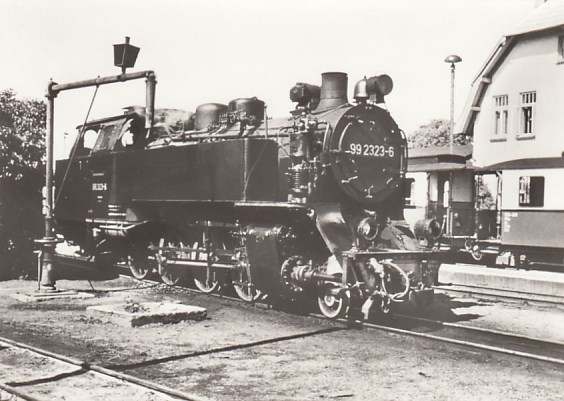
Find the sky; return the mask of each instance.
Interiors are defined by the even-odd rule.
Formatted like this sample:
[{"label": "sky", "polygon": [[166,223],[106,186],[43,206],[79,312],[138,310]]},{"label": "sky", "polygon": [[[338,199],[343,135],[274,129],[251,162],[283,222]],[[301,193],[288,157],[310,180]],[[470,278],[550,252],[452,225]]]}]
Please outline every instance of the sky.
[{"label": "sky", "polygon": [[[49,79],[61,83],[119,74],[120,70],[113,66],[113,44],[123,43],[125,35],[131,37],[131,43],[141,48],[135,69],[128,71],[155,70],[158,79],[156,106],[195,110],[199,104],[210,102],[228,103],[233,98],[256,96],[267,103],[269,116],[282,117],[294,108],[288,97],[289,90],[296,82],[321,83],[321,73],[331,71],[347,72],[349,79],[349,101],[356,82],[366,76],[387,73],[394,80],[394,90],[386,97],[387,107],[400,126],[407,134],[434,118],[450,118],[450,66],[443,61],[449,54],[457,54],[464,60],[456,66],[455,119],[459,116],[468,95],[472,81],[501,37],[533,10],[535,0],[186,0],[82,0],[0,0],[0,90],[11,88],[22,98],[43,98]],[[55,102],[55,128],[56,158],[62,157],[71,145],[62,134],[75,132],[75,127],[84,121],[93,94],[94,87],[60,93]],[[145,83],[140,80],[101,87],[94,102],[91,119],[120,114],[122,106],[144,105]]]}]

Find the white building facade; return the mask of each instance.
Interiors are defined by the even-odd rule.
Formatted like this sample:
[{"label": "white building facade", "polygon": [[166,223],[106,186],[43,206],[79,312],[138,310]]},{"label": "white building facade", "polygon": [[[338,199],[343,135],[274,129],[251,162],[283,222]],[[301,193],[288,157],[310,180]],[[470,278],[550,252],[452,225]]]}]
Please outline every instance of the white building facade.
[{"label": "white building facade", "polygon": [[542,252],[557,255],[553,259],[559,263],[564,263],[561,256],[564,248],[564,0],[551,0],[541,3],[527,19],[512,30],[497,46],[474,81],[467,105],[457,126],[457,132],[474,136],[473,165],[499,175],[501,179],[498,223],[501,246],[522,255],[543,248]]},{"label": "white building facade", "polygon": [[546,157],[561,157],[564,150],[564,56],[562,50],[564,39],[564,30],[553,30],[529,34],[507,41],[505,46],[509,46],[508,53],[491,75],[484,79],[491,80],[484,93],[473,125],[475,166],[483,167],[511,160]]}]

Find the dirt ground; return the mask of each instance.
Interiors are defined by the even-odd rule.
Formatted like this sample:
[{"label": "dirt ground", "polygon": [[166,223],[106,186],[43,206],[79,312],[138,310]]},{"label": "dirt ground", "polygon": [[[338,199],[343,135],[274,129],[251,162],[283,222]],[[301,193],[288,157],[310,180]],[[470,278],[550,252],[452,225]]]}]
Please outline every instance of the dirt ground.
[{"label": "dirt ground", "polygon": [[[41,302],[19,302],[9,295],[15,292],[32,292],[36,283],[29,281],[0,281],[0,336],[39,347],[159,383],[194,395],[222,401],[243,400],[315,400],[338,399],[365,400],[561,400],[564,393],[564,372],[561,366],[395,334],[363,329],[347,329],[330,321],[244,304],[227,299],[200,295],[160,285],[139,283],[127,277],[104,281],[58,281],[58,287],[88,292],[96,297],[85,299],[66,299]],[[479,302],[471,299],[451,299],[442,295],[436,305],[422,314],[428,316],[440,314],[448,320],[498,329],[564,342],[564,317],[561,309]],[[87,306],[144,301],[172,301],[207,308],[208,319],[167,325],[153,324],[134,328],[118,324],[109,317],[86,311]],[[53,399],[73,399],[71,395],[52,394]],[[8,364],[0,364],[0,377],[9,368]],[[38,361],[35,373],[36,377],[43,369]]]}]

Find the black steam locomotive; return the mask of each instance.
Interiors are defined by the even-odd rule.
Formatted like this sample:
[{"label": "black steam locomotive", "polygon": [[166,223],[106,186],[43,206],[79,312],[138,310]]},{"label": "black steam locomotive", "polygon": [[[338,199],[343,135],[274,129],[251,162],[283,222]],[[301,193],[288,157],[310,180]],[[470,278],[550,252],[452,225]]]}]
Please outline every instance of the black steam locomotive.
[{"label": "black steam locomotive", "polygon": [[366,315],[375,301],[386,312],[392,303],[408,300],[418,303],[430,301],[437,264],[433,251],[420,246],[403,220],[403,189],[407,158],[406,137],[385,109],[378,106],[393,87],[387,74],[360,80],[355,87],[355,106],[347,102],[347,76],[343,73],[324,73],[321,87],[298,82],[290,91],[290,99],[298,104],[288,117],[271,119],[265,115],[265,103],[256,98],[235,99],[227,105],[214,103],[200,105],[194,114],[170,109],[157,109],[151,119],[157,122],[146,128],[144,107],[128,107],[123,115],[92,121],[81,127],[70,158],[57,162],[55,216],[58,230],[76,251],[69,258],[83,258],[99,265],[126,263],[135,277],[143,279],[156,270],[167,284],[175,285],[189,273],[199,290],[208,294],[230,283],[241,298],[250,302],[266,295],[281,302],[317,298],[321,312],[329,318],[361,311]]}]

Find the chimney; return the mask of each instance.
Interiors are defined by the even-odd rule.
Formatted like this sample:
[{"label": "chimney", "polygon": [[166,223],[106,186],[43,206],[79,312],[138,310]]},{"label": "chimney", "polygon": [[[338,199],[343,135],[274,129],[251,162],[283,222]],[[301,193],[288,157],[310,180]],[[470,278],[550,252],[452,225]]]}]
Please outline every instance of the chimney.
[{"label": "chimney", "polygon": [[322,83],[320,93],[320,101],[315,111],[318,112],[337,107],[348,103],[347,94],[347,87],[348,79],[346,73],[336,72],[327,72],[322,74]]}]

